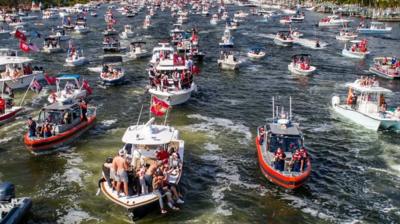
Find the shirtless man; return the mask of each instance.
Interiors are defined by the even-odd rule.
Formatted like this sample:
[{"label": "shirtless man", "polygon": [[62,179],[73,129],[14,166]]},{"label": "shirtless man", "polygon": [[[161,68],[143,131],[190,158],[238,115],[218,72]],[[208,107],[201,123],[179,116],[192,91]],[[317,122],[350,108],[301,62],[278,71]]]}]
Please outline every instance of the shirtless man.
[{"label": "shirtless man", "polygon": [[[146,184],[148,187],[152,186],[153,182],[153,176],[159,165],[158,166],[158,162],[153,162],[146,171],[144,177]],[[150,190],[149,188],[149,192],[151,192]]]},{"label": "shirtless man", "polygon": [[124,187],[124,192],[127,197],[128,193],[128,176],[126,170],[127,166],[124,158],[125,154],[125,150],[123,149],[121,149],[118,154],[113,160],[113,165],[112,165],[115,171],[115,181],[117,182],[116,185],[116,190],[119,197],[119,194],[121,186],[121,182],[123,183]]}]

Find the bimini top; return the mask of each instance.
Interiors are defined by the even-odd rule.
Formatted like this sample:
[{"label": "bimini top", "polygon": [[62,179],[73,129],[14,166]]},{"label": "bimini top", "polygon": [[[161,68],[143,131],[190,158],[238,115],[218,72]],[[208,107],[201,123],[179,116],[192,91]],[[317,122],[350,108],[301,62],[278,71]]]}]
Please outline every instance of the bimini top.
[{"label": "bimini top", "polygon": [[122,138],[122,142],[126,143],[138,145],[159,145],[166,144],[170,142],[177,137],[177,133],[175,129],[171,127],[160,125],[153,125],[154,119],[155,118],[151,118],[146,124],[142,125],[137,125],[131,126],[127,129]]},{"label": "bimini top", "polygon": [[347,83],[346,86],[351,88],[356,91],[366,93],[391,93],[392,91],[390,90],[379,86],[369,85],[368,86],[360,85],[359,80],[354,81],[356,82],[351,83]]},{"label": "bimini top", "polygon": [[78,79],[78,80],[80,79],[80,75],[78,74],[61,74],[56,78],[60,80],[64,80],[69,79],[67,80],[74,79]]},{"label": "bimini top", "polygon": [[20,64],[27,63],[32,61],[34,60],[27,57],[11,56],[0,56],[0,65],[15,64]]}]

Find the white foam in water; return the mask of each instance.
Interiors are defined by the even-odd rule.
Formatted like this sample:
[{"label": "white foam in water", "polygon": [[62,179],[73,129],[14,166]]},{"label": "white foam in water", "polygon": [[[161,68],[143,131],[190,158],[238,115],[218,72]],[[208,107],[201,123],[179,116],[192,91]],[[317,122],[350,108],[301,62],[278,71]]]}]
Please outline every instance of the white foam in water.
[{"label": "white foam in water", "polygon": [[217,132],[216,127],[221,127],[229,130],[243,135],[244,139],[239,139],[239,143],[244,144],[249,143],[247,142],[251,141],[252,136],[249,127],[246,126],[240,123],[235,123],[232,121],[228,119],[222,118],[212,118],[204,116],[197,114],[191,114],[193,115],[188,115],[188,118],[196,119],[204,121],[207,123],[203,123],[191,125],[191,127],[197,131],[211,131],[210,136],[212,136]]},{"label": "white foam in water", "polygon": [[208,142],[204,144],[204,148],[208,150],[209,151],[220,151],[221,149],[219,146],[219,145]]},{"label": "white foam in water", "polygon": [[117,119],[113,119],[111,120],[104,120],[100,123],[103,125],[107,127],[108,127],[114,124],[118,121]]},{"label": "white foam in water", "polygon": [[74,224],[81,223],[84,221],[93,221],[97,222],[101,221],[96,218],[90,216],[87,212],[80,210],[70,209],[67,214],[60,218],[57,222],[57,223],[68,224]]},{"label": "white foam in water", "polygon": [[1,139],[0,138],[0,143],[5,143],[10,141],[14,138],[12,137],[6,137]]}]

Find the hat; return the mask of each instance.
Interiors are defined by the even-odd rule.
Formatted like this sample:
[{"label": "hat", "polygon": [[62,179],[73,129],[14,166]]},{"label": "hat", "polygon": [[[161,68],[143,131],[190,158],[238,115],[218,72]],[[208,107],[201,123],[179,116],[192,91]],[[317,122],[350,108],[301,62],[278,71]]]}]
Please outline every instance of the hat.
[{"label": "hat", "polygon": [[118,153],[120,157],[121,156],[124,156],[126,152],[125,151],[124,149],[120,149]]}]

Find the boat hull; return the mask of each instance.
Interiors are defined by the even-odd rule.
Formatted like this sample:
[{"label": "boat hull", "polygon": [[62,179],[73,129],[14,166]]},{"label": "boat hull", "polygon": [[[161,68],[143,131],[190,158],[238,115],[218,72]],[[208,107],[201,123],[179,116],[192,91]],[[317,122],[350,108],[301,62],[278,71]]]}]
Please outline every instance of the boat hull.
[{"label": "boat hull", "polygon": [[294,74],[306,76],[310,75],[315,72],[316,68],[317,67],[312,66],[311,65],[309,70],[304,70],[296,68],[293,64],[294,63],[290,63],[288,66],[288,70],[292,73]]},{"label": "boat hull", "polygon": [[2,218],[0,221],[1,224],[9,224],[20,223],[23,219],[24,217],[29,211],[32,206],[32,199],[30,198],[19,198],[20,201],[18,202],[19,206],[14,208],[3,217]]},{"label": "boat hull", "polygon": [[23,108],[21,107],[13,107],[11,110],[4,114],[0,115],[0,125],[2,125],[9,122],[10,121],[15,118],[18,114],[19,113],[23,111]]},{"label": "boat hull", "polygon": [[37,72],[37,73],[29,75],[25,75],[13,80],[7,79],[0,79],[0,86],[2,86],[4,82],[13,89],[20,89],[29,86],[33,79],[34,78],[39,81],[43,80],[44,79],[44,75],[43,72]]},{"label": "boat hull", "polygon": [[149,89],[149,91],[152,95],[156,96],[160,99],[166,101],[170,106],[182,104],[186,102],[190,99],[192,92],[196,90],[197,88],[196,84],[192,83],[192,84],[191,88],[183,90],[171,92],[165,92],[153,89]]},{"label": "boat hull", "polygon": [[342,55],[346,57],[358,59],[364,59],[369,53],[370,52],[361,53],[363,54],[357,53],[355,53],[350,51],[346,49],[343,49],[342,51]]},{"label": "boat hull", "polygon": [[332,106],[335,112],[344,117],[359,125],[360,125],[370,130],[377,131],[381,125],[381,121],[368,116],[360,113],[356,111],[344,108],[343,106],[339,106],[334,104]]},{"label": "boat hull", "polygon": [[71,66],[71,67],[84,65],[84,64],[88,63],[87,59],[84,57],[82,57],[76,60],[74,60],[66,59],[66,66]]},{"label": "boat hull", "polygon": [[400,78],[400,74],[399,72],[395,73],[384,72],[386,71],[384,70],[379,70],[379,69],[375,67],[371,67],[370,66],[369,71],[372,73],[381,77],[389,79],[396,79]]}]

